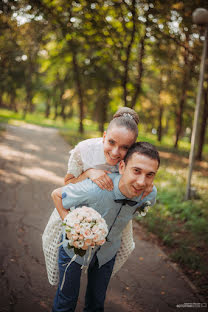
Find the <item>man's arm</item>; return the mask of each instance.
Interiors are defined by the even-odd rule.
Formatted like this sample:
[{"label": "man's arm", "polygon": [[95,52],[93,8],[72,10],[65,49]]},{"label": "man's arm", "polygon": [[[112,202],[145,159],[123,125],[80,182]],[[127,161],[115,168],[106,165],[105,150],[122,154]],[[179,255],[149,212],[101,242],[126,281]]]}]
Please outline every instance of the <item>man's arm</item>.
[{"label": "man's arm", "polygon": [[62,188],[58,188],[53,191],[51,195],[54,202],[56,208],[62,220],[65,218],[68,213],[68,210],[63,207],[62,200]]},{"label": "man's arm", "polygon": [[54,202],[56,208],[62,219],[66,216],[71,207],[78,206],[88,205],[89,201],[93,202],[97,199],[97,195],[99,188],[96,184],[95,184],[90,180],[88,179],[81,182],[74,184],[69,184],[62,187],[54,190],[51,195]]}]

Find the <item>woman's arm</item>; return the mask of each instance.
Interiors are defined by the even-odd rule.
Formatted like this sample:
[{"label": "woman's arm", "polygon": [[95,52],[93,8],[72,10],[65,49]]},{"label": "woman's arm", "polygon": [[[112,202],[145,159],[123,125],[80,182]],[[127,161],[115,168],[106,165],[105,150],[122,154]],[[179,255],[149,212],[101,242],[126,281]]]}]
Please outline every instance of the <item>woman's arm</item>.
[{"label": "woman's arm", "polygon": [[76,178],[71,174],[69,173],[66,175],[64,180],[65,184],[73,183],[74,184],[82,181],[86,179],[87,178],[89,178],[95,183],[102,189],[104,190],[105,189],[109,191],[112,191],[113,189],[113,183],[111,179],[107,174],[112,172],[105,170],[95,169],[91,168],[82,173],[81,175]]},{"label": "woman's arm", "polygon": [[64,220],[64,219],[68,213],[68,210],[63,207],[62,202],[62,188],[58,188],[53,191],[51,195],[54,202],[56,208],[62,220]]},{"label": "woman's arm", "polygon": [[86,179],[87,178],[89,177],[87,176],[86,172],[84,172],[77,177],[77,178],[73,176],[75,175],[68,173],[67,173],[64,179],[64,183],[65,185],[71,183],[75,184],[76,183],[80,182]]},{"label": "woman's arm", "polygon": [[112,173],[110,171],[95,169],[92,168],[85,171],[84,170],[84,166],[81,155],[79,144],[71,151],[71,154],[68,163],[68,170],[67,174],[64,179],[64,183],[67,184],[72,183],[74,184],[82,181],[88,178],[89,178],[95,183],[102,189],[104,190],[105,189],[109,191],[113,190],[113,183],[111,179],[108,175],[108,173]]}]

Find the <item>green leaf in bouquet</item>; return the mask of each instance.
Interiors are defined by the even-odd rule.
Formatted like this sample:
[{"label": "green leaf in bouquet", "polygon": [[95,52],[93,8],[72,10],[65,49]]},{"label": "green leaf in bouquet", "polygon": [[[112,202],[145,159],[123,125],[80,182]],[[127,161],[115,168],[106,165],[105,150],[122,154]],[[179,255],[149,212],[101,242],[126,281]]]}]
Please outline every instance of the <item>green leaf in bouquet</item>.
[{"label": "green leaf in bouquet", "polygon": [[72,249],[74,247],[72,246],[68,243],[68,247],[67,245],[68,249]]},{"label": "green leaf in bouquet", "polygon": [[74,253],[82,257],[85,255],[86,251],[87,250],[79,249],[74,247]]}]

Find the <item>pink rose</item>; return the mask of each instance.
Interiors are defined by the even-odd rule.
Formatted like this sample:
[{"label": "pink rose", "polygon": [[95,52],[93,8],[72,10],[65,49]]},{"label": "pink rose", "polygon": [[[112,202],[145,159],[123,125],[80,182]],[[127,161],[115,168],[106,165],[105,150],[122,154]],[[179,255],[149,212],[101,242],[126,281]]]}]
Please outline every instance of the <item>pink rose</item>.
[{"label": "pink rose", "polygon": [[99,241],[95,244],[99,245],[103,245],[104,244],[106,240],[104,239]]},{"label": "pink rose", "polygon": [[79,240],[83,240],[84,238],[84,237],[81,233],[79,236]]},{"label": "pink rose", "polygon": [[98,232],[99,229],[98,226],[94,225],[92,229],[93,234],[94,233]]},{"label": "pink rose", "polygon": [[80,225],[78,224],[74,224],[74,227],[77,233],[80,233]]},{"label": "pink rose", "polygon": [[87,237],[91,236],[92,232],[90,231],[92,230],[86,229],[83,234],[85,236],[83,237]]},{"label": "pink rose", "polygon": [[72,236],[73,240],[77,240],[79,236],[77,235],[79,234],[75,234],[73,235]]},{"label": "pink rose", "polygon": [[86,239],[84,243],[86,246],[91,246],[92,242],[92,240],[90,239]]}]

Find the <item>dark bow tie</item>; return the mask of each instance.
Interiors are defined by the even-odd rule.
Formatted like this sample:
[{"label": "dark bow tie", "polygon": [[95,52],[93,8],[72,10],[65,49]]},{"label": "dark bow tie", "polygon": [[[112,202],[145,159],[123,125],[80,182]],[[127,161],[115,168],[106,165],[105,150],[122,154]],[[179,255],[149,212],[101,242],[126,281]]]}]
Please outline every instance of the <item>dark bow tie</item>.
[{"label": "dark bow tie", "polygon": [[115,199],[117,200],[113,200],[117,203],[122,203],[120,204],[124,205],[128,204],[129,206],[133,206],[137,204],[137,202],[135,201],[130,200],[126,199]]}]

